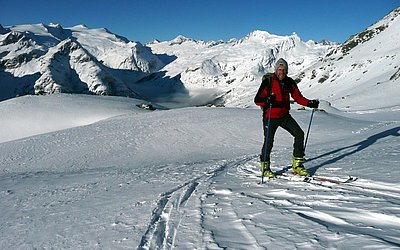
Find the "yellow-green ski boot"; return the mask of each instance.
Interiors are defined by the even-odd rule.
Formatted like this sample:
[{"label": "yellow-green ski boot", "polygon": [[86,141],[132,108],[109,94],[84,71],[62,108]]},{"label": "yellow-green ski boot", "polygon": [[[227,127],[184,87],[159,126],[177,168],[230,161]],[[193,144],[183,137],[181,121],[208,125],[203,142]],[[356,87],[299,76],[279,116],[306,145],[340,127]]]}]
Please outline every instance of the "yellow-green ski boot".
[{"label": "yellow-green ski boot", "polygon": [[276,175],[270,168],[270,162],[261,162],[261,171],[264,177],[271,178],[275,178],[276,176]]},{"label": "yellow-green ski boot", "polygon": [[301,176],[308,176],[309,174],[309,172],[305,169],[303,164],[305,161],[304,157],[293,157],[292,173],[295,174],[297,174]]}]

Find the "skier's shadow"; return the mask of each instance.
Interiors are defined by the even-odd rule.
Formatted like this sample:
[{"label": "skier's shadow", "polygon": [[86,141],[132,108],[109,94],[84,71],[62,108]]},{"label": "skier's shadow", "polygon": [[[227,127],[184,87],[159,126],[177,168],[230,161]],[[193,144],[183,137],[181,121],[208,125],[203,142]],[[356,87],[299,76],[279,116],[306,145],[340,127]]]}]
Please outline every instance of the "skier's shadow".
[{"label": "skier's shadow", "polygon": [[349,149],[354,148],[354,149],[348,152],[343,153],[334,158],[332,158],[320,164],[315,166],[308,169],[307,169],[311,175],[314,175],[317,171],[320,168],[326,165],[332,164],[348,156],[356,153],[361,151],[374,144],[377,140],[390,136],[400,136],[400,126],[379,133],[369,137],[366,139],[358,143],[338,149],[328,152],[313,158],[307,159],[307,161],[311,161],[328,156],[334,154],[336,154],[342,151]]}]

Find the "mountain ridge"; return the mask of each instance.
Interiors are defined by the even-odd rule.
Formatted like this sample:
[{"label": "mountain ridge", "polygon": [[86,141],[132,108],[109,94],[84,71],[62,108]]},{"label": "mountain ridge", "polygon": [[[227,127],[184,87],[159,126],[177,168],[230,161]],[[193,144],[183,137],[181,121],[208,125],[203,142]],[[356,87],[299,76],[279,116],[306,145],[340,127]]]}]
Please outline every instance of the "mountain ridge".
[{"label": "mountain ridge", "polygon": [[[351,37],[343,45],[325,41],[318,42],[310,41],[305,42],[295,33],[288,36],[273,35],[266,31],[256,30],[239,39],[231,39],[227,41],[210,41],[196,40],[180,35],[169,41],[154,41],[144,45],[112,33],[105,28],[91,29],[84,25],[77,25],[66,29],[58,24],[48,24],[19,25],[7,27],[0,26],[0,75],[2,95],[0,101],[26,94],[43,94],[64,92],[106,95],[118,95],[144,99],[151,102],[177,102],[177,94],[182,106],[201,105],[218,105],[240,107],[254,107],[252,99],[259,86],[262,75],[273,70],[276,60],[282,56],[289,62],[289,75],[295,79],[306,96],[310,98],[319,98],[332,102],[340,107],[349,109],[357,102],[357,98],[349,99],[355,93],[345,93],[361,82],[373,89],[378,85],[390,85],[390,99],[398,92],[397,83],[400,77],[399,58],[395,53],[400,47],[393,40],[399,39],[399,7],[363,31]],[[378,106],[388,105],[386,101]],[[400,105],[395,100],[393,105]],[[58,60],[51,56],[57,55]],[[362,98],[372,98],[370,95]],[[384,98],[382,94],[378,98]]]}]

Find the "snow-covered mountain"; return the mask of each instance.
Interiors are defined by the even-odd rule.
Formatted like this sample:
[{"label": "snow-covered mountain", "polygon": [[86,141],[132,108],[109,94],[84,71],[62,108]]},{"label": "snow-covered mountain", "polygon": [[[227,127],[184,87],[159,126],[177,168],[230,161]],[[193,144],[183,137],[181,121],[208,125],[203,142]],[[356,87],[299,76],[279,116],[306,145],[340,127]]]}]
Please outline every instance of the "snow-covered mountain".
[{"label": "snow-covered mountain", "polygon": [[[171,76],[179,75],[190,94],[195,95],[198,90],[215,89],[213,93],[220,93],[218,101],[227,106],[234,106],[245,107],[254,105],[253,98],[260,84],[261,77],[264,73],[273,71],[273,66],[279,57],[285,58],[289,63],[289,75],[297,80],[301,89],[307,97],[327,100],[341,108],[351,109],[356,106],[360,99],[371,99],[372,106],[389,107],[392,103],[400,104],[398,96],[400,92],[399,81],[400,71],[400,57],[398,56],[400,35],[400,20],[399,16],[400,8],[397,8],[382,19],[365,30],[353,36],[343,44],[339,45],[325,41],[318,43],[312,41],[304,42],[295,34],[288,36],[276,36],[264,31],[255,31],[240,40],[232,40],[228,42],[209,43],[180,37],[168,42],[154,42],[148,45],[155,54],[167,54],[178,58],[163,68]],[[390,85],[390,94],[379,90],[382,84]],[[352,98],[356,92],[363,92],[358,98]]]},{"label": "snow-covered mountain", "polygon": [[198,92],[203,93],[205,89],[212,90],[207,92],[222,98],[217,99],[220,103],[229,106],[251,106],[253,97],[259,86],[260,80],[265,73],[273,71],[276,60],[284,56],[288,61],[291,74],[300,72],[311,66],[317,61],[322,59],[330,51],[337,47],[330,44],[321,44],[310,41],[306,42],[301,41],[300,37],[295,33],[289,36],[277,36],[264,31],[257,30],[238,40],[233,39],[227,42],[211,42],[197,41],[180,36],[171,41],[147,44],[155,54],[165,54],[177,57],[174,61],[166,65],[163,69],[172,77],[178,75],[191,95],[195,96]]},{"label": "snow-covered mountain", "polygon": [[[103,95],[118,95],[136,97],[157,103],[174,102],[176,106],[188,106],[212,104],[239,107],[254,107],[253,98],[259,86],[262,75],[273,70],[273,66],[278,58],[283,57],[289,62],[289,75],[295,78],[306,97],[327,100],[337,107],[350,110],[358,106],[360,99],[371,100],[371,107],[382,107],[400,104],[399,98],[400,58],[396,53],[400,48],[396,41],[400,40],[400,17],[398,8],[365,30],[353,36],[342,45],[324,41],[319,43],[312,41],[305,42],[295,33],[289,36],[280,36],[257,30],[240,39],[232,39],[228,41],[202,41],[180,36],[170,41],[154,41],[145,45],[127,40],[104,29],[90,29],[82,25],[66,28],[52,24],[21,25],[8,27],[0,27],[0,62],[1,100],[29,93],[52,93],[56,92],[79,93],[93,93]],[[390,93],[380,91],[382,84],[389,85]],[[354,94],[359,92],[364,93],[355,98]]]},{"label": "snow-covered mountain", "polygon": [[[120,97],[68,94],[60,94],[18,97],[0,102],[0,212],[0,249],[287,249],[398,249],[400,245],[400,170],[399,165],[400,124],[399,91],[398,52],[399,17],[396,11],[342,45],[325,43],[303,42],[295,34],[285,37],[275,36],[263,31],[256,31],[239,40],[207,42],[195,40],[181,36],[169,42],[155,41],[147,46],[137,45],[141,52],[133,58],[154,58],[160,68],[135,61],[117,64],[111,50],[114,44],[129,47],[131,43],[102,29],[93,30],[80,26],[65,30],[56,25],[47,26],[49,31],[38,29],[44,25],[11,27],[0,27],[1,95],[8,89],[26,91],[97,91],[101,94],[111,94],[130,90],[154,100],[167,100],[166,94],[177,93],[172,99],[178,102],[191,100],[191,104],[221,101],[223,105],[250,106],[263,71],[270,71],[276,58],[283,56],[290,62],[290,74],[300,81],[300,86],[306,95],[326,99],[344,110],[339,110],[323,100],[320,106],[326,112],[298,109],[294,103],[291,113],[304,131],[310,130],[306,153],[306,168],[313,174],[333,181],[317,181],[305,182],[290,173],[293,138],[285,130],[278,130],[271,155],[272,170],[287,175],[286,179],[277,178],[260,184],[259,154],[264,139],[259,108],[219,108],[193,107],[153,111],[141,109],[142,100]],[[96,37],[99,32],[105,35],[96,46],[89,33]],[[355,182],[341,183],[348,175],[358,178]],[[255,65],[252,72],[245,69],[250,65]]]},{"label": "snow-covered mountain", "polygon": [[[398,97],[400,93],[400,46],[398,41],[400,41],[400,7],[399,7],[380,20],[363,31],[351,37],[343,44],[339,46],[322,60],[300,73],[299,78],[303,79],[299,85],[305,92],[311,96],[320,98],[332,102],[336,107],[345,109],[385,107],[395,105],[400,105],[400,100]],[[359,103],[369,103],[369,105],[361,107]]]},{"label": "snow-covered mountain", "polygon": [[139,96],[129,86],[129,82],[136,81],[149,73],[159,70],[165,65],[148,48],[137,42],[131,42],[104,29],[90,29],[82,25],[75,26],[70,28],[64,28],[59,25],[33,24],[35,25],[20,25],[9,27],[0,27],[0,69],[2,100],[25,94],[35,93],[35,94],[64,92],[69,93],[91,93],[103,95],[118,95],[135,97]]},{"label": "snow-covered mountain", "polygon": [[[166,100],[164,94],[179,93],[182,101],[186,102],[190,100],[195,105],[203,105],[219,99],[225,105],[248,106],[249,100],[239,98],[257,85],[263,74],[272,69],[277,58],[284,57],[289,60],[292,72],[297,72],[310,66],[336,46],[324,43],[304,42],[295,34],[288,36],[277,36],[264,31],[255,31],[240,40],[232,39],[228,42],[220,41],[199,41],[180,36],[170,41],[155,41],[145,46],[137,42],[131,42],[104,29],[90,29],[82,25],[66,28],[59,25],[34,24],[36,25],[20,25],[1,28],[0,45],[1,76],[3,99],[30,93],[36,94],[61,92],[74,93],[92,93],[104,95],[118,95],[138,97],[155,101]],[[221,100],[221,94],[232,93]],[[173,100],[178,100],[176,94]],[[192,100],[199,97],[198,101]]]}]

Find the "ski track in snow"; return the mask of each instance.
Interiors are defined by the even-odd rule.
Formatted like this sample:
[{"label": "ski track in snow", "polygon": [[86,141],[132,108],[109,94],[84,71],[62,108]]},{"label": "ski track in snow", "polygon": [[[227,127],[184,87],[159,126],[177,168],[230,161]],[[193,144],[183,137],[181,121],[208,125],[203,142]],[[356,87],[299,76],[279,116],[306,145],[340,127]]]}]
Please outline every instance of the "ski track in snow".
[{"label": "ski track in snow", "polygon": [[[208,172],[161,194],[147,228],[137,249],[186,249],[200,247],[204,249],[264,249],[270,246],[282,249],[300,248],[301,249],[342,248],[352,247],[351,241],[355,241],[354,246],[362,245],[377,248],[395,249],[400,247],[400,219],[399,215],[400,195],[400,188],[393,184],[360,179],[355,182],[343,184],[327,183],[308,183],[283,179],[267,180],[265,184],[259,184],[258,157],[253,155],[222,162],[209,162],[215,166]],[[241,182],[241,189],[227,188],[231,182]],[[374,206],[386,208],[384,212],[374,210]],[[282,218],[282,214],[287,217],[287,221],[280,221],[273,218]],[[246,214],[242,211],[253,211]],[[274,216],[277,212],[281,216]],[[291,225],[291,221],[297,222]]]},{"label": "ski track in snow", "polygon": [[[395,249],[400,247],[400,187],[395,184],[358,178],[356,182],[343,184],[327,183],[307,183],[294,179],[284,179],[266,180],[265,184],[260,184],[258,155],[247,155],[235,159],[225,160],[213,160],[180,165],[172,164],[157,166],[167,187],[153,203],[151,215],[144,229],[128,215],[136,207],[148,207],[151,196],[133,205],[130,200],[132,190],[129,186],[160,183],[160,176],[153,176],[153,170],[122,169],[115,167],[83,170],[69,173],[41,172],[10,173],[1,177],[2,189],[0,196],[5,203],[15,195],[19,198],[14,204],[15,208],[22,212],[13,225],[6,225],[16,228],[24,225],[27,220],[36,221],[42,218],[41,213],[48,214],[45,218],[49,232],[40,234],[44,240],[53,228],[58,232],[52,218],[62,217],[67,214],[62,208],[76,209],[79,213],[71,218],[62,218],[73,222],[70,227],[80,227],[82,232],[89,232],[94,227],[101,227],[99,234],[111,234],[107,227],[112,226],[114,233],[111,232],[112,243],[122,246],[124,241],[128,241],[133,230],[144,233],[138,236],[136,249],[263,249],[271,247],[278,249],[298,249],[350,248],[362,245],[377,249]],[[63,241],[94,248],[106,248],[112,245],[103,245],[99,235],[98,241],[80,242],[79,236],[58,233],[56,238],[57,246],[62,246]],[[101,206],[107,206],[107,196],[113,201],[112,197],[117,194],[120,200],[120,215],[116,218],[101,218]],[[88,222],[82,220],[82,211],[73,204],[87,204],[95,218]],[[32,180],[26,183],[32,188],[26,193],[24,186],[20,184],[22,179]],[[27,226],[27,230],[15,229],[26,236],[31,228]],[[29,240],[18,246],[30,246]],[[41,207],[30,207],[36,203]],[[100,191],[104,192],[100,195],[96,194]],[[127,237],[117,239],[123,235]]]},{"label": "ski track in snow", "polygon": [[[400,189],[398,185],[361,179],[351,183],[341,184],[325,183],[323,182],[315,184],[296,182],[291,182],[289,186],[286,180],[277,180],[267,181],[266,186],[269,190],[267,193],[248,193],[242,192],[244,196],[261,200],[270,206],[292,212],[296,214],[307,221],[321,225],[333,233],[346,234],[352,238],[355,237],[361,242],[365,241],[365,246],[372,245],[379,241],[389,244],[384,247],[400,247],[400,239],[399,235],[400,229],[399,207],[400,203]],[[240,171],[249,177],[249,172],[253,172],[258,174],[258,165],[256,160],[254,163],[239,167]],[[311,241],[308,243],[313,247],[319,248],[331,247],[331,245],[324,245],[322,240],[317,246]],[[377,206],[386,208],[384,213],[378,212],[373,208]],[[340,248],[347,245],[341,245],[340,244],[333,246]],[[307,235],[306,239],[313,239]],[[285,188],[280,187],[285,184]],[[321,193],[327,193],[322,196]]]},{"label": "ski track in snow", "polygon": [[[210,109],[184,109],[180,110],[121,116],[94,124],[1,143],[0,208],[0,249],[236,249],[400,249],[400,188],[398,184],[399,121],[368,122],[317,112],[308,154],[313,157],[305,164],[318,175],[344,179],[348,173],[360,178],[353,183],[340,184],[321,182],[305,183],[296,178],[269,180],[264,184],[260,184],[258,155],[254,155],[261,143],[258,110]],[[282,133],[273,153],[273,171],[288,171],[285,159],[290,159],[292,138]],[[302,124],[306,124],[310,114],[300,110],[294,113]]]},{"label": "ski track in snow", "polygon": [[[178,186],[171,190],[165,192],[161,194],[155,209],[153,210],[151,219],[146,232],[142,238],[138,249],[170,249],[174,247],[175,239],[178,233],[178,229],[187,210],[186,206],[192,195],[196,192],[199,185],[208,186],[214,178],[224,172],[229,167],[244,162],[244,159],[242,159],[233,161],[233,163],[221,163],[223,164],[214,163],[215,166],[209,171],[204,174]],[[204,221],[204,216],[202,212],[203,208],[201,204],[200,209],[201,215],[196,217],[198,218],[197,224],[201,223],[201,231],[203,235],[203,242],[207,242],[212,232],[205,232]],[[206,195],[202,194],[199,199],[203,200]]]}]

